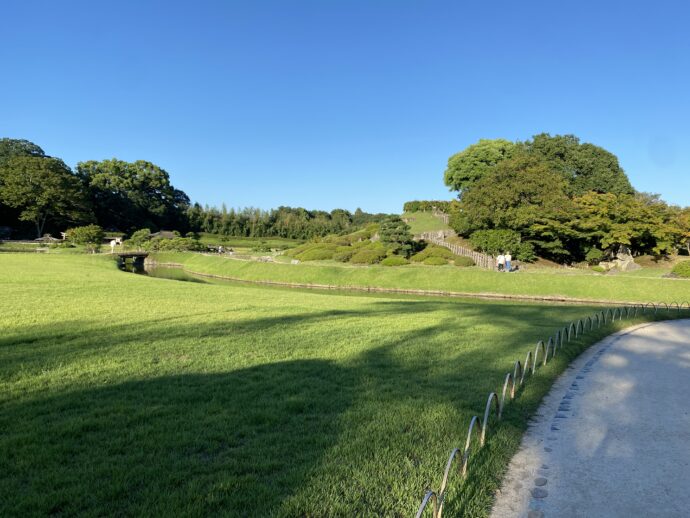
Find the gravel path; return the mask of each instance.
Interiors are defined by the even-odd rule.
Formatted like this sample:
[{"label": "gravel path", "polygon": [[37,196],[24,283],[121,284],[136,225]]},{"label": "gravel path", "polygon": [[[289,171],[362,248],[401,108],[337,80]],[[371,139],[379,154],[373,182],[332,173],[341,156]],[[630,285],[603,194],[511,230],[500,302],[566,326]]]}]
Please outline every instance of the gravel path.
[{"label": "gravel path", "polygon": [[491,514],[492,518],[523,517],[535,518],[546,517],[690,517],[690,319],[639,325],[608,337],[588,350],[557,380],[525,436],[519,451],[512,460]]}]

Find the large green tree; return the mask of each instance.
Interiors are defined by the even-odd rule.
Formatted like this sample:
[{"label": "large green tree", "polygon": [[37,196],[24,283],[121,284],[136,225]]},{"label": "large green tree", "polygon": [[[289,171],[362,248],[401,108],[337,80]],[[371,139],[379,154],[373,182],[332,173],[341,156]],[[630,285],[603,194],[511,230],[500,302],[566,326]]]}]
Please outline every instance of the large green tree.
[{"label": "large green tree", "polygon": [[634,190],[616,156],[603,148],[589,143],[582,144],[575,135],[559,135],[551,136],[547,132],[534,136],[532,140],[522,144],[525,150],[548,165],[549,169],[561,173],[568,182],[568,190],[571,195],[578,196],[590,191],[601,193],[626,194],[632,194]]},{"label": "large green tree", "polygon": [[566,193],[567,182],[560,174],[551,170],[537,158],[526,154],[517,153],[514,157],[501,162],[480,179],[464,194],[456,211],[451,214],[451,224],[459,234],[467,236],[478,230],[497,229],[509,229],[519,232],[524,242],[529,242],[548,255],[562,255],[567,253],[565,245],[557,231],[561,226],[561,222],[567,219],[571,202]]},{"label": "large green tree", "polygon": [[[2,138],[0,141],[0,169],[10,158],[20,156],[45,156],[44,151],[37,145],[27,140],[19,139]],[[20,211],[3,203],[0,197],[0,227],[6,227],[10,229],[18,225]],[[2,183],[2,177],[0,174],[0,186]]]},{"label": "large green tree", "polygon": [[502,139],[491,140],[483,139],[449,158],[447,168],[444,174],[444,183],[453,190],[463,193],[495,167],[499,163],[513,156],[517,147],[515,143]]},{"label": "large green tree", "polygon": [[77,163],[77,174],[86,187],[99,224],[107,229],[116,229],[128,232],[144,227],[155,229],[166,228],[187,231],[186,212],[189,206],[189,199],[185,193],[173,187],[168,174],[165,170],[150,162],[141,160],[133,162],[127,162],[115,159],[100,161],[89,161]]},{"label": "large green tree", "polygon": [[89,217],[81,184],[64,162],[56,158],[34,155],[30,156],[13,156],[5,160],[0,167],[0,200],[6,205],[18,210],[20,220],[33,223],[38,237],[42,236],[48,222],[59,225],[88,221]]}]

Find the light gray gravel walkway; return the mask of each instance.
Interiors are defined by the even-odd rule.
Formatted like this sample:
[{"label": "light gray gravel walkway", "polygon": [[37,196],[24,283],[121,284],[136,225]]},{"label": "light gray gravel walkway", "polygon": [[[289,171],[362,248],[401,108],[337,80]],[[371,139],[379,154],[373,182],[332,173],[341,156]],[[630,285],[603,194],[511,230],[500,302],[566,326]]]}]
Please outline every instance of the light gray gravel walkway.
[{"label": "light gray gravel walkway", "polygon": [[519,451],[512,460],[492,512],[492,518],[525,517],[533,518],[570,517],[604,518],[617,517],[690,517],[690,319],[639,325],[611,336],[589,349],[557,381],[543,403],[533,424],[526,433]]}]

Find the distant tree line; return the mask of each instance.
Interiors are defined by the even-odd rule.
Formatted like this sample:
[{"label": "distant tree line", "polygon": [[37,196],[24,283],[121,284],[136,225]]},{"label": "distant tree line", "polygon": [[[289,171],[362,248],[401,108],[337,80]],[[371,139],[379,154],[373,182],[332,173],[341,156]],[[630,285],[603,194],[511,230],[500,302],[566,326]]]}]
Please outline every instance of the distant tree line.
[{"label": "distant tree line", "polygon": [[420,201],[414,200],[416,201],[409,201],[404,203],[403,208],[403,212],[409,213],[418,212],[429,212],[436,210],[447,213],[450,212],[452,201],[436,200],[424,200]]},{"label": "distant tree line", "polygon": [[300,208],[282,207],[268,211],[254,208],[234,209],[223,206],[219,209],[214,207],[202,207],[195,203],[187,212],[189,224],[193,230],[230,236],[259,237],[278,237],[298,239],[307,239],[352,231],[370,223],[383,221],[387,216],[386,214],[369,214],[358,208],[354,213],[341,209],[336,209],[330,212]]},{"label": "distant tree line", "polygon": [[511,142],[503,139],[483,140],[450,157],[444,176],[445,184],[458,193],[458,200],[448,206],[451,226],[462,236],[470,238],[478,248],[491,253],[510,247],[524,258],[540,256],[565,262],[584,261],[594,262],[624,246],[639,254],[665,255],[684,247],[690,254],[690,209],[669,205],[655,195],[635,191],[615,155],[598,146],[580,142],[576,136],[540,134],[525,142]]},{"label": "distant tree line", "polygon": [[207,207],[191,203],[187,195],[172,185],[168,172],[155,164],[142,160],[128,162],[116,159],[78,162],[74,171],[58,158],[49,156],[37,145],[26,140],[2,138],[0,142],[0,237],[40,237],[47,233],[55,234],[68,228],[95,224],[108,231],[118,231],[129,235],[139,229],[160,230],[176,230],[184,234],[190,232],[210,232],[229,236],[260,237],[283,237],[304,239],[349,231],[367,224],[385,219],[385,214],[368,214],[357,208],[354,214],[342,209],[327,212],[285,207],[267,211],[252,208],[234,209]]}]

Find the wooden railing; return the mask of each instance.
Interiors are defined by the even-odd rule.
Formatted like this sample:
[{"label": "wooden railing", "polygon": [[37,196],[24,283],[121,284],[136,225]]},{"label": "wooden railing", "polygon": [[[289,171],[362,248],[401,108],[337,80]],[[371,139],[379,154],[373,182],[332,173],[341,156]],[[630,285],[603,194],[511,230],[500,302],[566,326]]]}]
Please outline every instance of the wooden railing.
[{"label": "wooden railing", "polygon": [[481,253],[445,240],[443,232],[426,232],[421,234],[421,238],[428,242],[447,248],[457,255],[469,257],[474,261],[477,266],[488,269],[495,269],[495,260],[493,256]]}]

